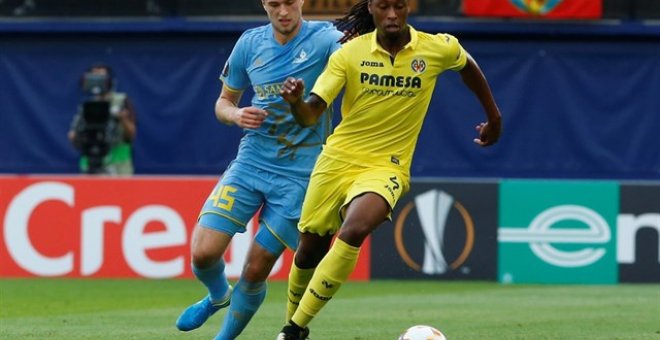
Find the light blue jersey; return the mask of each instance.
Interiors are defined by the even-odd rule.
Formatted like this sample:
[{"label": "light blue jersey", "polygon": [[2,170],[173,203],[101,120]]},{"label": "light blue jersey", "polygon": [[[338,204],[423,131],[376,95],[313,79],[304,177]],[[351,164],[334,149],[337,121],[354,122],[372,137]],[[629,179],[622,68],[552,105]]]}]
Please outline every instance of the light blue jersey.
[{"label": "light blue jersey", "polygon": [[[255,270],[268,269],[268,259],[252,246],[257,245],[277,259],[287,247],[295,251],[299,240],[297,227],[301,208],[312,169],[326,139],[331,132],[331,110],[325,112],[317,125],[305,128],[299,126],[290,111],[290,106],[280,95],[281,86],[288,77],[303,78],[307,86],[307,95],[328,61],[331,54],[340,46],[337,42],[342,35],[330,23],[302,21],[298,34],[284,45],[276,42],[271,24],[246,31],[238,40],[223,70],[220,78],[228,90],[245,91],[251,86],[254,91],[252,105],[268,112],[268,116],[258,129],[245,129],[236,158],[228,167],[205,202],[198,219],[198,225],[232,237],[237,233],[245,232],[247,223],[258,213],[259,226],[247,257],[257,256],[252,264],[247,263],[245,269]],[[246,277],[244,272],[232,291],[224,274],[224,263],[222,259],[209,268],[192,267],[195,275],[209,290],[209,296],[187,308],[177,320],[177,328],[186,331],[197,328],[222,306],[230,305],[216,339],[234,339],[241,333],[264,300],[266,293],[266,282],[254,282]]]},{"label": "light blue jersey", "polygon": [[332,129],[331,109],[325,112],[316,125],[305,128],[298,125],[290,111],[290,106],[279,94],[283,82],[289,77],[302,78],[308,95],[316,79],[324,69],[329,57],[341,45],[337,42],[343,35],[327,22],[315,22],[303,21],[301,29],[295,38],[283,45],[275,40],[272,25],[269,24],[245,31],[236,44],[223,70],[220,78],[225,86],[233,90],[243,91],[251,86],[254,91],[251,105],[266,110],[269,114],[263,124],[258,129],[245,129],[245,134],[240,143],[238,154],[235,161],[288,176],[308,178],[322,146]]},{"label": "light blue jersey", "polygon": [[322,72],[331,54],[341,46],[337,41],[343,36],[329,22],[303,22],[301,29],[294,39],[282,45],[274,39],[272,24],[248,30],[240,37],[225,66],[220,78],[229,89],[243,91],[251,86],[255,93],[252,99],[252,105],[266,110],[269,114],[263,124],[257,129],[246,129],[236,158],[227,169],[202,208],[199,219],[199,225],[231,235],[244,232],[248,221],[259,211],[260,227],[255,239],[262,247],[277,256],[287,247],[295,250],[298,240],[297,222],[311,171],[325,141],[331,131],[331,110],[326,111],[317,124],[303,129],[295,120],[290,110],[290,105],[284,101],[279,92],[284,81],[289,77],[303,78],[308,92]]}]

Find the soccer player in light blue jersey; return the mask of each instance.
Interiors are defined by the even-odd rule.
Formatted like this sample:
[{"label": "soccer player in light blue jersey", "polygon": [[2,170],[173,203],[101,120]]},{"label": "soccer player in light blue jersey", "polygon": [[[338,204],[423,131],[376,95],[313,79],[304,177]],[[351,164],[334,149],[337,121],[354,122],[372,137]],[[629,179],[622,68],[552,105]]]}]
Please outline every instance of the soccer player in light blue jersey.
[{"label": "soccer player in light blue jersey", "polygon": [[[339,41],[343,35],[328,22],[309,22],[302,18],[303,0],[261,0],[271,24],[248,30],[239,38],[220,76],[223,86],[215,107],[216,117],[223,123],[244,129],[237,156],[228,167],[203,206],[192,236],[191,249],[193,274],[208,288],[208,295],[185,310],[175,323],[179,330],[188,331],[198,328],[214,313],[223,307],[230,306],[216,339],[234,339],[241,333],[264,300],[267,288],[266,280],[273,266],[285,248],[296,249],[298,241],[297,225],[301,207],[311,171],[322,146],[332,129],[330,109],[316,125],[304,128],[296,123],[288,105],[280,95],[280,88],[287,77],[294,75],[312,85],[323,70],[332,52],[340,47]],[[260,208],[259,229],[252,242],[239,281],[232,287],[225,276],[223,256],[234,234],[244,232],[249,221]],[[239,108],[238,103],[243,93],[249,86],[254,90],[251,106]]]}]

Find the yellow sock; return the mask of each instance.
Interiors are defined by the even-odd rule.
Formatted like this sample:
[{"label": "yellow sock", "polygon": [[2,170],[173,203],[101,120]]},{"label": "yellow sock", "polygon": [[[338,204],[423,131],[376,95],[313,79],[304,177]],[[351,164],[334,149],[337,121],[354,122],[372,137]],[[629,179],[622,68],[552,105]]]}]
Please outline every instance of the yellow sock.
[{"label": "yellow sock", "polygon": [[329,251],[319,264],[314,273],[302,298],[299,303],[299,307],[290,319],[300,327],[305,327],[326,304],[338,290],[342,283],[346,281],[348,277],[353,271],[356,265],[360,248],[351,246],[337,238]]},{"label": "yellow sock", "polygon": [[296,266],[294,261],[292,264],[289,274],[288,281],[288,296],[286,321],[290,320],[297,309],[301,298],[314,272],[315,268],[306,269],[302,269]]}]

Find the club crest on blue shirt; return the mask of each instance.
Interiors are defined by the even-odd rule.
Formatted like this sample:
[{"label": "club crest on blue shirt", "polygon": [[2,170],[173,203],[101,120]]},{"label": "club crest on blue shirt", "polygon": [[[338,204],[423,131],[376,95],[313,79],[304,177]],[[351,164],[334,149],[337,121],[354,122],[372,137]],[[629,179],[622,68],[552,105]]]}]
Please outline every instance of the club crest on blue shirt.
[{"label": "club crest on blue shirt", "polygon": [[304,49],[300,52],[299,56],[294,58],[293,63],[294,64],[299,64],[304,62],[308,60],[309,58],[309,57],[306,51]]},{"label": "club crest on blue shirt", "polygon": [[426,67],[426,62],[422,59],[414,59],[411,63],[411,67],[414,72],[417,73],[421,73],[425,71]]}]

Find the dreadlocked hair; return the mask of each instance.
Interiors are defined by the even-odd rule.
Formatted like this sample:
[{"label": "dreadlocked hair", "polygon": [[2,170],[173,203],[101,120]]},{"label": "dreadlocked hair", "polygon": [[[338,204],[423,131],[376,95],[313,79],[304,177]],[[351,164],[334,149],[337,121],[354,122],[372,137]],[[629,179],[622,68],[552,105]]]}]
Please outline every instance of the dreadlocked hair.
[{"label": "dreadlocked hair", "polygon": [[372,16],[369,12],[368,8],[369,0],[361,0],[353,5],[344,16],[335,20],[334,23],[335,27],[340,31],[345,32],[345,35],[338,41],[342,44],[360,35],[368,33],[376,29]]}]

